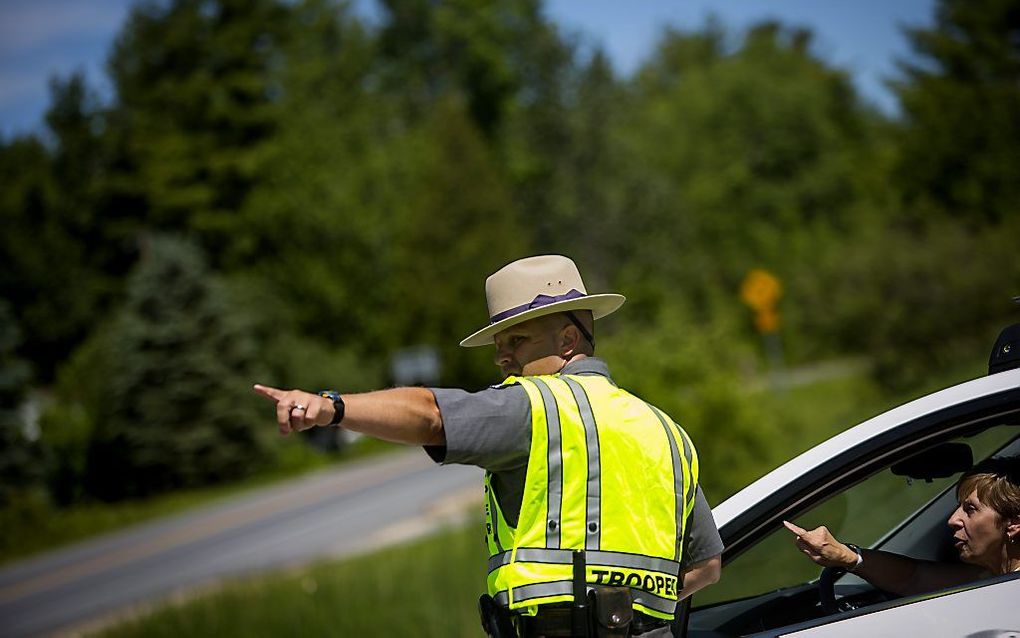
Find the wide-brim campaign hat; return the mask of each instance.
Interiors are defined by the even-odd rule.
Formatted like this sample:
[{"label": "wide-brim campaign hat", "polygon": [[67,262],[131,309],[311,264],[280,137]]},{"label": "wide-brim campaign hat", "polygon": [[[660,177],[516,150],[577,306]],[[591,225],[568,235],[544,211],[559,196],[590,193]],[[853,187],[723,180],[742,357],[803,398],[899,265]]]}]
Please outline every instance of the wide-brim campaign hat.
[{"label": "wide-brim campaign hat", "polygon": [[592,310],[594,320],[609,315],[624,303],[625,297],[618,294],[588,294],[575,263],[569,258],[559,255],[542,255],[517,260],[505,266],[487,278],[485,286],[490,324],[459,342],[462,347],[474,347],[492,344],[494,335],[507,328],[534,318],[555,313],[576,310]]}]

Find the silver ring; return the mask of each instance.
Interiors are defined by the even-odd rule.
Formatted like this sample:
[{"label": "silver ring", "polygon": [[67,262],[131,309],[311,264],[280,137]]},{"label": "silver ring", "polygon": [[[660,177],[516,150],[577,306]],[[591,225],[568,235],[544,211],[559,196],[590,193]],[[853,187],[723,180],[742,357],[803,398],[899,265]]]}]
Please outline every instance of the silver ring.
[{"label": "silver ring", "polygon": [[303,411],[307,408],[303,405],[299,404],[294,404],[296,405],[292,406],[291,410],[301,410]]}]

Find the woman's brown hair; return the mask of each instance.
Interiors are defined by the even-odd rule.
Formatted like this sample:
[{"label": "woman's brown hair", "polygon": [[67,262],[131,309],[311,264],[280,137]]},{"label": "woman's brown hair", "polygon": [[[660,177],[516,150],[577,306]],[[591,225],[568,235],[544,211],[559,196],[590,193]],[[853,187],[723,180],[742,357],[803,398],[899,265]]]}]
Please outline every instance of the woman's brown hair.
[{"label": "woman's brown hair", "polygon": [[1005,519],[1020,517],[1020,457],[989,458],[970,469],[960,480],[957,487],[957,497],[960,502],[976,490],[979,501],[991,507]]}]

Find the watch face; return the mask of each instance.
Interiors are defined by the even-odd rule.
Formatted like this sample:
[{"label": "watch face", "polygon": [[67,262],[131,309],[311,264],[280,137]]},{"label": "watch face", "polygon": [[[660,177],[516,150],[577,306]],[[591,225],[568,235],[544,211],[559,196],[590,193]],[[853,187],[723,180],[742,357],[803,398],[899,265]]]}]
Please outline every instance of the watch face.
[{"label": "watch face", "polygon": [[319,395],[332,401],[334,409],[334,415],[329,425],[338,425],[343,418],[345,410],[345,405],[339,392],[329,390],[331,391],[321,391]]}]

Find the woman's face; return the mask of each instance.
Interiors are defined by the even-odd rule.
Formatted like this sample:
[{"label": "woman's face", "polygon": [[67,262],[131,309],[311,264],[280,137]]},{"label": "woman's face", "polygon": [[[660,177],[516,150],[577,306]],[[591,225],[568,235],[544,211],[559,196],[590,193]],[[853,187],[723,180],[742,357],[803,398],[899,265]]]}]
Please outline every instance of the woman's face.
[{"label": "woman's face", "polygon": [[1002,567],[1003,545],[1006,540],[1005,526],[999,513],[988,505],[981,502],[975,489],[961,501],[959,506],[949,518],[948,523],[953,532],[954,545],[963,561],[985,567],[994,573],[998,573]]}]

